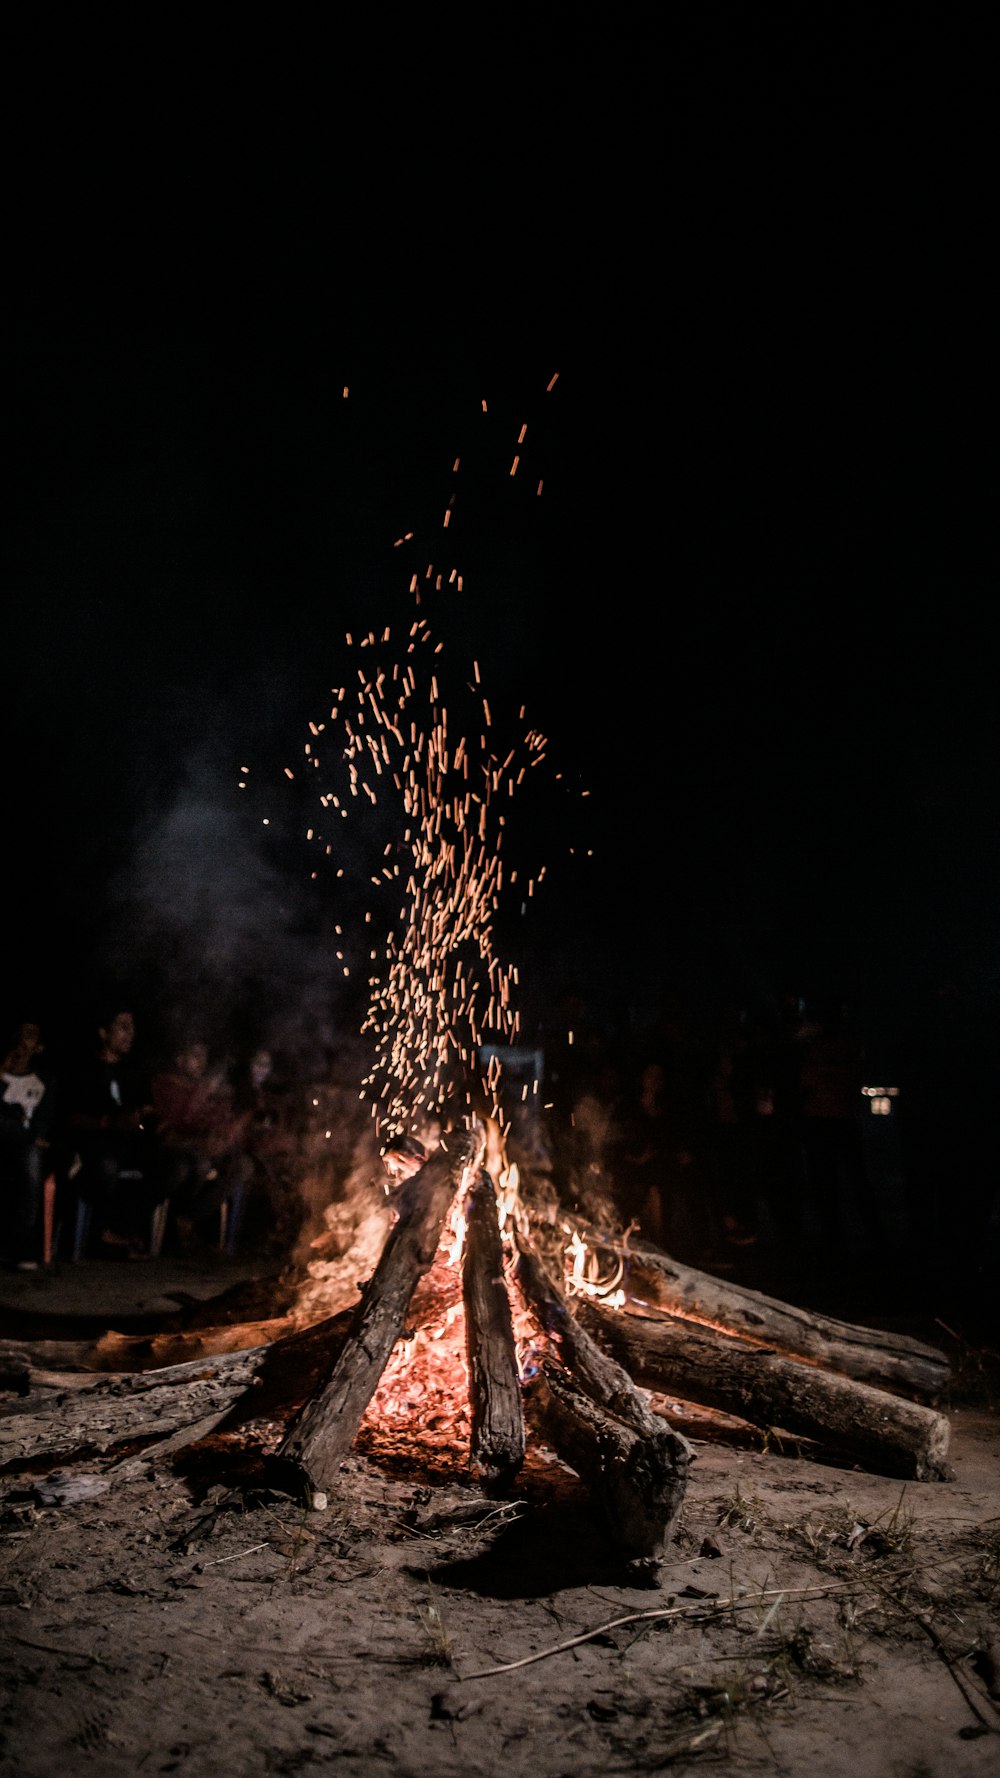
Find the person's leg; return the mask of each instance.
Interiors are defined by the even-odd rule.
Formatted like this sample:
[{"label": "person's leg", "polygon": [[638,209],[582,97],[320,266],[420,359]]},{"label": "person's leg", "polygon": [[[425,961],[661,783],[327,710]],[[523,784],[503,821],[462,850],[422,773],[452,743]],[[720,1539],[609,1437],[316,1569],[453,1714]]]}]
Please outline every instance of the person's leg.
[{"label": "person's leg", "polygon": [[226,1187],[227,1222],[223,1247],[227,1256],[232,1257],[237,1251],[247,1203],[253,1182],[255,1169],[251,1156],[241,1152],[237,1152],[227,1158],[221,1171]]},{"label": "person's leg", "polygon": [[165,1245],[182,1255],[191,1251],[195,1238],[195,1211],[199,1183],[195,1155],[189,1150],[170,1147],[161,1152],[157,1170],[156,1195],[159,1201],[169,1200],[169,1208],[166,1227]]},{"label": "person's leg", "polygon": [[108,1250],[128,1247],[127,1237],[117,1228],[117,1209],[119,1194],[118,1167],[116,1155],[107,1147],[88,1144],[85,1149],[81,1144],[81,1167],[74,1181],[77,1198],[88,1206],[90,1213],[90,1227],[87,1244],[95,1243]]},{"label": "person's leg", "polygon": [[14,1187],[13,1208],[13,1259],[19,1268],[38,1267],[42,1257],[42,1235],[41,1216],[44,1176],[43,1152],[26,1138],[16,1159],[16,1170],[13,1176]]}]

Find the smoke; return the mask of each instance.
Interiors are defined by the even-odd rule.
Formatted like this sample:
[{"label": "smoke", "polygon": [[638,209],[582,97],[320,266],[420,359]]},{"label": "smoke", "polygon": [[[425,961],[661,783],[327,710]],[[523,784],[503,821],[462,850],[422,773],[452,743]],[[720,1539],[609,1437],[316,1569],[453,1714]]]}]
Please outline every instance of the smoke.
[{"label": "smoke", "polygon": [[102,951],[106,974],[129,987],[137,1017],[154,1026],[165,1045],[195,1033],[217,1050],[235,1051],[266,1042],[314,1072],[323,1072],[324,1061],[358,1032],[360,1017],[348,993],[334,914],[283,822],[280,802],[272,825],[259,815],[259,803],[238,793],[238,771],[208,740],[185,761],[173,796],[159,814],[147,811],[137,826],[128,864],[111,886]]}]

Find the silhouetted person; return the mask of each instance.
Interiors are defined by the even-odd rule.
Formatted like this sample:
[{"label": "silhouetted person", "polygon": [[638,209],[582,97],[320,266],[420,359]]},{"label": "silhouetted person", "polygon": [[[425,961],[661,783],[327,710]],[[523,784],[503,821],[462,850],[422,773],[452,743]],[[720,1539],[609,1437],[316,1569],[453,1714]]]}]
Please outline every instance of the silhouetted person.
[{"label": "silhouetted person", "polygon": [[97,1234],[97,1247],[107,1258],[125,1253],[137,1258],[147,1253],[151,1212],[162,1196],[158,1172],[158,1151],[150,1125],[151,1105],[147,1080],[131,1058],[137,1029],[131,1010],[115,1010],[99,1022],[93,1045],[67,1069],[65,1094],[60,1101],[60,1141],[67,1164],[65,1180],[90,1205]]},{"label": "silhouetted person", "polygon": [[757,1133],[758,1099],[758,1048],[748,1010],[732,1003],[724,1009],[716,1043],[709,1087],[711,1115],[710,1157],[714,1181],[714,1197],[720,1216],[719,1234],[722,1249],[750,1246],[756,1242],[758,1226],[757,1201],[759,1166]]},{"label": "silhouetted person", "polygon": [[229,1078],[232,1114],[238,1123],[238,1155],[230,1161],[231,1172],[242,1178],[246,1188],[244,1216],[251,1219],[247,1237],[279,1250],[292,1248],[299,1232],[303,1214],[297,1175],[302,1152],[303,1116],[298,1097],[276,1068],[274,1054],[268,1046],[260,1045],[236,1065]]},{"label": "silhouetted person", "polygon": [[704,1260],[712,1244],[718,1220],[708,1159],[709,1081],[705,1056],[679,1008],[672,1007],[655,1034],[655,1051],[640,1063],[622,1106],[622,1139],[617,1163],[625,1206],[639,1220],[643,1235],[690,1264]]},{"label": "silhouetted person", "polygon": [[41,1058],[44,1050],[40,1025],[26,1021],[16,1029],[0,1063],[0,1202],[2,1206],[3,1248],[19,1272],[37,1271],[43,1256],[42,1207],[44,1180],[49,1169],[50,1140],[53,1117],[53,1087]]},{"label": "silhouetted person", "polygon": [[805,1223],[804,1212],[807,1191],[804,1137],[804,1099],[802,1077],[803,1041],[810,1029],[802,996],[791,991],[783,996],[778,1014],[763,1039],[759,1059],[757,1095],[760,1197],[769,1221],[768,1235],[775,1255],[784,1272],[795,1268],[801,1257]]},{"label": "silhouetted person", "polygon": [[151,1094],[159,1139],[163,1153],[165,1192],[170,1201],[170,1225],[183,1249],[199,1243],[218,1245],[219,1211],[227,1206],[225,1249],[235,1252],[253,1168],[241,1146],[246,1117],[234,1109],[232,1092],[223,1071],[209,1072],[209,1049],[200,1039],[192,1039],[181,1047],[172,1066],[154,1074]]},{"label": "silhouetted person", "polygon": [[861,1120],[863,1104],[864,1047],[842,1004],[821,1011],[801,1037],[801,1083],[806,1182],[810,1220],[820,1243],[820,1256],[827,1271],[845,1267],[863,1247],[866,1259],[887,1258],[883,1225],[865,1164]]}]

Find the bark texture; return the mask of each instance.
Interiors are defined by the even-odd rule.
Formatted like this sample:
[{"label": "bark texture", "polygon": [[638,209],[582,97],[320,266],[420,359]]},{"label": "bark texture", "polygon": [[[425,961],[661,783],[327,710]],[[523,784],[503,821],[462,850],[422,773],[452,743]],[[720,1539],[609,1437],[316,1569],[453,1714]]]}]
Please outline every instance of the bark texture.
[{"label": "bark texture", "polygon": [[488,1172],[481,1168],[465,1198],[466,1230],[462,1271],[471,1415],[470,1465],[475,1476],[503,1485],[513,1479],[524,1460],[526,1444],[523,1405],[494,1184]]},{"label": "bark texture", "polygon": [[627,1267],[626,1287],[630,1296],[675,1315],[712,1324],[877,1387],[893,1389],[933,1402],[948,1385],[951,1370],[944,1352],[900,1333],[869,1328],[818,1314],[679,1264],[671,1256],[647,1243],[640,1242],[621,1249]]},{"label": "bark texture", "polygon": [[693,1322],[671,1317],[652,1319],[606,1309],[588,1301],[580,1307],[580,1318],[599,1342],[645,1386],[739,1416],[761,1428],[801,1434],[877,1473],[919,1480],[946,1479],[949,1427],[946,1418],[931,1408]]},{"label": "bark texture", "polygon": [[665,1423],[661,1432],[642,1433],[593,1402],[557,1360],[547,1358],[528,1389],[528,1419],[538,1433],[587,1484],[617,1552],[632,1564],[647,1565],[651,1572],[661,1561],[682,1505],[686,1484],[687,1460],[679,1462],[676,1437]]}]

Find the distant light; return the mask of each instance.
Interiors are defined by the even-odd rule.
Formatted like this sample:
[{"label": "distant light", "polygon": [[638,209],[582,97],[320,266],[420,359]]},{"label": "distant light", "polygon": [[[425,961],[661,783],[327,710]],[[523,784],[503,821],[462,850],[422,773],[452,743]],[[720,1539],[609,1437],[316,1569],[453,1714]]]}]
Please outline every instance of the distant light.
[{"label": "distant light", "polygon": [[863,1095],[869,1100],[869,1107],[872,1115],[890,1116],[892,1112],[892,1100],[900,1095],[898,1087],[887,1087],[863,1086],[861,1090]]}]

